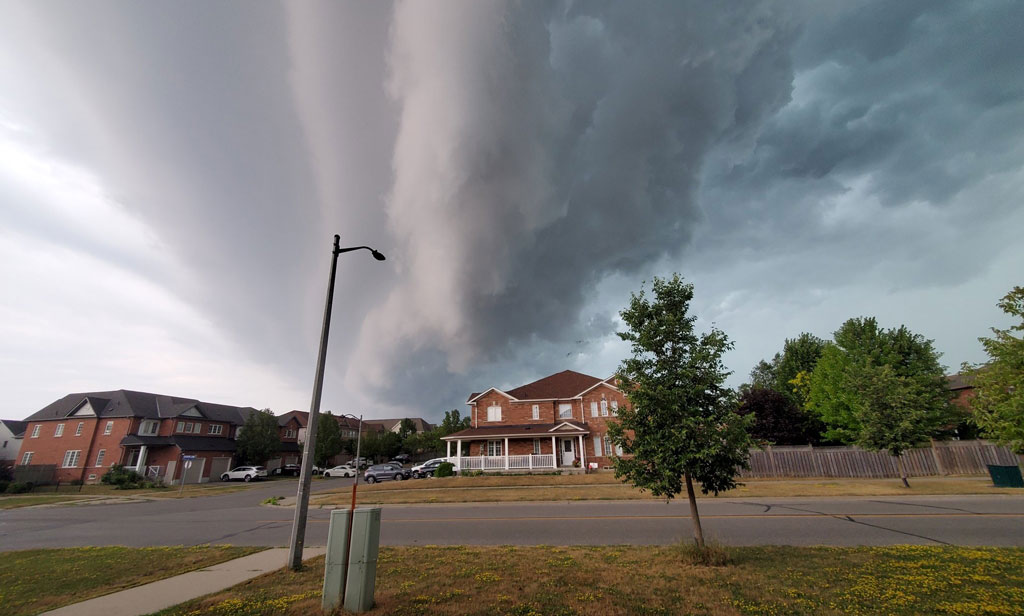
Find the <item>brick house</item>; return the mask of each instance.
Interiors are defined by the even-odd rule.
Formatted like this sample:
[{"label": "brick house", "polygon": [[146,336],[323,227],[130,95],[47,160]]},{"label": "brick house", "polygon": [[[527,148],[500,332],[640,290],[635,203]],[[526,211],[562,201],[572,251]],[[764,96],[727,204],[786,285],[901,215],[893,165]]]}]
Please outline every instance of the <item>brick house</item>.
[{"label": "brick house", "polygon": [[7,464],[11,465],[17,460],[25,429],[25,422],[13,420],[0,420],[0,464]]},{"label": "brick house", "polygon": [[[278,417],[279,431],[282,440],[281,457],[275,460],[268,461],[267,467],[271,470],[282,464],[301,463],[301,444],[304,444],[309,413],[305,411],[293,410]],[[348,416],[332,415],[339,425],[341,437],[345,439],[356,439],[359,429],[359,421]],[[370,432],[383,432],[383,426],[364,419],[362,429],[363,436]],[[353,457],[344,453],[332,458],[332,464],[339,464],[349,460]]]},{"label": "brick house", "polygon": [[18,465],[57,465],[57,480],[95,482],[116,462],[131,467],[150,478],[168,483],[176,483],[182,480],[183,455],[195,456],[185,474],[186,483],[206,482],[231,468],[238,428],[255,409],[203,402],[194,399],[125,390],[69,394],[28,417]]},{"label": "brick house", "polygon": [[460,470],[526,471],[544,469],[602,467],[610,465],[612,456],[616,455],[607,437],[607,422],[616,416],[619,408],[628,405],[626,397],[615,385],[613,379],[603,379],[567,370],[506,391],[493,387],[481,393],[472,393],[467,402],[470,408],[471,427],[444,437],[447,444],[447,455]]}]

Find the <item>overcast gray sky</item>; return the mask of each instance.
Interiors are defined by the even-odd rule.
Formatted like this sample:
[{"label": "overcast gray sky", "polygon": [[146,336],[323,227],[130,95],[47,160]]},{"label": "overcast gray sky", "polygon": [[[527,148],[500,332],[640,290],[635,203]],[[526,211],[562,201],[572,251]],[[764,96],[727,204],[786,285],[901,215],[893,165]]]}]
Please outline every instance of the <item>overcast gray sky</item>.
[{"label": "overcast gray sky", "polygon": [[475,390],[518,385],[564,369],[609,376],[628,349],[616,338],[618,312],[645,280],[678,271],[695,284],[699,327],[718,326],[737,344],[726,360],[738,385],[754,365],[804,330],[825,337],[852,316],[875,316],[887,328],[903,324],[934,341],[948,367],[984,359],[977,337],[1006,322],[994,303],[1014,285],[1024,284],[1024,67],[1024,4],[1012,1],[750,2],[387,2],[262,3],[0,2],[0,383],[5,393],[0,417],[21,418],[71,391],[135,389],[284,411],[308,408],[334,232],[348,245],[372,244],[389,257],[381,264],[362,251],[341,256],[323,408],[378,417],[412,415],[435,420]]}]

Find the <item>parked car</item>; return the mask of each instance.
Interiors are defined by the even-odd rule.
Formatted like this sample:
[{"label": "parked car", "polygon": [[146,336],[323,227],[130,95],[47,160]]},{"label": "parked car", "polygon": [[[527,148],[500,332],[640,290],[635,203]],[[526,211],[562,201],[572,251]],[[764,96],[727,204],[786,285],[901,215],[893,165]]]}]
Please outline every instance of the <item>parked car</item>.
[{"label": "parked car", "polygon": [[266,468],[262,466],[240,466],[226,472],[221,475],[221,480],[224,481],[239,479],[249,482],[255,479],[262,479],[268,476]]},{"label": "parked car", "polygon": [[369,459],[359,456],[361,457],[354,458],[350,463],[358,468],[363,469],[367,467],[370,463]]},{"label": "parked car", "polygon": [[404,468],[404,465],[400,462],[396,460],[393,460],[383,463],[394,467],[398,469],[400,469]]},{"label": "parked car", "polygon": [[298,464],[285,464],[278,468],[274,469],[273,474],[278,475],[284,475],[297,476],[300,474],[301,466]]},{"label": "parked car", "polygon": [[411,471],[396,466],[392,464],[381,464],[371,466],[364,472],[364,476],[367,483],[374,483],[386,480],[393,480],[400,481],[411,477]]},{"label": "parked car", "polygon": [[324,470],[323,475],[324,478],[339,477],[355,477],[358,471],[352,466],[348,464],[342,464],[329,469]]},{"label": "parked car", "polygon": [[394,456],[393,460],[399,462],[403,465],[409,463],[410,459],[409,455],[405,453],[401,453]]},{"label": "parked car", "polygon": [[435,458],[437,459],[432,459],[422,464],[412,467],[412,473],[414,478],[432,477],[436,471],[437,467],[442,463],[446,461],[446,458]]}]

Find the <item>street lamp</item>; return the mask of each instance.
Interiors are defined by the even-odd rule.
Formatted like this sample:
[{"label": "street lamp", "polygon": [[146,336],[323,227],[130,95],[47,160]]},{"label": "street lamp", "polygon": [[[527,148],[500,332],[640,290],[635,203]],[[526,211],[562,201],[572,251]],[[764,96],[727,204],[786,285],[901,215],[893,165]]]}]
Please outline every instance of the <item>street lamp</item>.
[{"label": "street lamp", "polygon": [[316,371],[301,465],[295,513],[289,546],[288,565],[291,569],[297,571],[301,568],[312,471],[312,464],[315,453],[316,434],[317,430],[331,317],[338,254],[364,249],[369,251],[377,261],[385,261],[385,256],[376,250],[367,246],[339,248],[340,236],[336,234],[334,238],[331,269],[323,321],[321,338]]}]

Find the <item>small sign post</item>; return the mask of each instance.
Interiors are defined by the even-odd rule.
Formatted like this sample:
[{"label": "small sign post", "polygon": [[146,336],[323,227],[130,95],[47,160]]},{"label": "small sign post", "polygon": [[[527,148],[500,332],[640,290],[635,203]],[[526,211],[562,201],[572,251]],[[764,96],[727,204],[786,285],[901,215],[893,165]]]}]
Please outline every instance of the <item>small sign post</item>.
[{"label": "small sign post", "polygon": [[192,462],[196,457],[195,455],[182,455],[183,467],[181,475],[181,484],[179,490],[179,496],[183,493],[183,489],[185,484],[185,479],[187,471],[191,466]]}]

